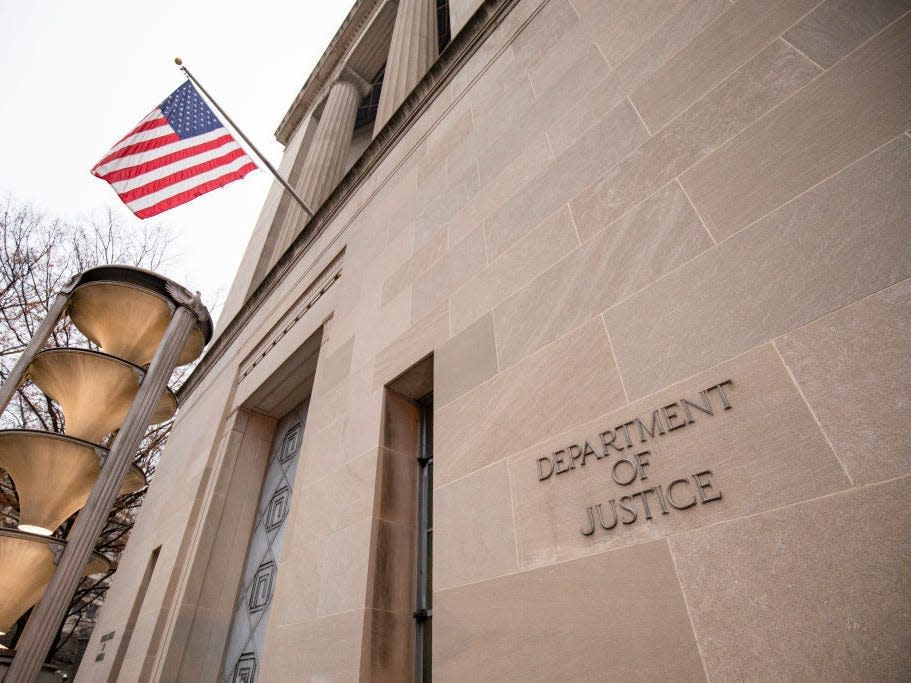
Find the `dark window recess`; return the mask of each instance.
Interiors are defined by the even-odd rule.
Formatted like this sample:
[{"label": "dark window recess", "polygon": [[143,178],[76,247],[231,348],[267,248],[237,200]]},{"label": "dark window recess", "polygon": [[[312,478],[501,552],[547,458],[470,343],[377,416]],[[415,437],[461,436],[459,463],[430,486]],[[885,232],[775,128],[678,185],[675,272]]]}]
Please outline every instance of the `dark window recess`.
[{"label": "dark window recess", "polygon": [[416,607],[414,613],[416,624],[415,663],[415,681],[424,682],[432,681],[431,662],[432,618],[432,562],[433,514],[432,491],[433,461],[433,411],[432,394],[419,401],[420,415],[420,424],[418,462],[417,547],[416,569],[417,577]]},{"label": "dark window recess", "polygon": [[372,87],[370,91],[359,104],[355,121],[355,129],[374,122],[376,118],[385,71],[385,63],[371,82]]},{"label": "dark window recess", "polygon": [[[375,121],[385,72],[385,63],[371,82],[371,91],[363,98],[358,107],[354,128],[358,129]],[[448,0],[436,0],[438,37],[438,45],[440,54],[451,40],[449,5]]]},{"label": "dark window recess", "polygon": [[448,0],[436,0],[437,10],[437,21],[439,44],[439,52],[442,53],[445,48],[451,41],[451,30],[450,23],[449,4]]}]

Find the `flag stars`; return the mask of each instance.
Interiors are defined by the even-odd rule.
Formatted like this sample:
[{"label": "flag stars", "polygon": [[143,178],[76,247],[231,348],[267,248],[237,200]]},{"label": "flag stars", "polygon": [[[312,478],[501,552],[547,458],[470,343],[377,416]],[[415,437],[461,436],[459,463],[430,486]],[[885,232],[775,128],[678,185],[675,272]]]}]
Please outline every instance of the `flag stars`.
[{"label": "flag stars", "polygon": [[223,126],[220,122],[188,81],[187,81],[160,105],[161,112],[167,119],[179,137],[183,139],[210,132]]}]

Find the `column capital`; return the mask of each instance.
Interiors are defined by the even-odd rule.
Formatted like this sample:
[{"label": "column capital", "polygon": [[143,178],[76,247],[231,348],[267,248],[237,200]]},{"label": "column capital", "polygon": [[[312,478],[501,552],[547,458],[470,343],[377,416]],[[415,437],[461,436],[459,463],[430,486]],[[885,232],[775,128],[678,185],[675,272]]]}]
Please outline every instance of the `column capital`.
[{"label": "column capital", "polygon": [[369,80],[364,77],[349,65],[345,64],[342,68],[337,80],[352,84],[358,89],[362,97],[366,96],[372,89],[372,85]]}]

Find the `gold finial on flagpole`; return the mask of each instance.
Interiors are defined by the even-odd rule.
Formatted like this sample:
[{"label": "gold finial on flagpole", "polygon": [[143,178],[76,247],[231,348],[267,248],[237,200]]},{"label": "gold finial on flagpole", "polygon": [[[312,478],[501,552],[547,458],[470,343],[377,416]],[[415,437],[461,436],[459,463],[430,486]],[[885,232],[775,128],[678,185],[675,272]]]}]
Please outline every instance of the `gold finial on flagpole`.
[{"label": "gold finial on flagpole", "polygon": [[176,65],[181,66],[182,66],[183,63],[181,58],[179,57],[175,57],[174,61]]}]

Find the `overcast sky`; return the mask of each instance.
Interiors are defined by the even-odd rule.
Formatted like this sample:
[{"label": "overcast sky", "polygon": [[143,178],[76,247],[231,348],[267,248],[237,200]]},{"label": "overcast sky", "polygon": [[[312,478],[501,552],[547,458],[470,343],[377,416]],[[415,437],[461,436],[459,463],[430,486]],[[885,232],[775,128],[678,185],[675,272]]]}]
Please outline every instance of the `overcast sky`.
[{"label": "overcast sky", "polygon": [[[110,209],[128,225],[140,222],[122,205],[108,184],[90,175],[89,169],[137,122],[184,81],[172,59],[177,55],[276,167],[283,149],[274,139],[274,131],[352,5],[352,0],[244,0],[187,0],[181,3],[152,4],[117,0],[0,0],[0,195],[29,203],[51,216],[75,221]],[[201,293],[214,315],[223,302],[272,179],[267,170],[259,170],[238,181],[150,219],[168,225],[176,236],[175,257],[165,273]]]}]

